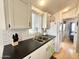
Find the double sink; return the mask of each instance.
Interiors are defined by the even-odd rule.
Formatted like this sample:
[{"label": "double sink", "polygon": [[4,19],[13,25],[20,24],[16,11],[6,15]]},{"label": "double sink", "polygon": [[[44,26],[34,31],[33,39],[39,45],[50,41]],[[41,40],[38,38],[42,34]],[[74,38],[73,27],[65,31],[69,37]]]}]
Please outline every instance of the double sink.
[{"label": "double sink", "polygon": [[49,39],[50,41],[50,37],[47,36],[49,35],[40,35],[42,36],[38,36],[34,37],[34,40],[42,44],[48,41]]}]

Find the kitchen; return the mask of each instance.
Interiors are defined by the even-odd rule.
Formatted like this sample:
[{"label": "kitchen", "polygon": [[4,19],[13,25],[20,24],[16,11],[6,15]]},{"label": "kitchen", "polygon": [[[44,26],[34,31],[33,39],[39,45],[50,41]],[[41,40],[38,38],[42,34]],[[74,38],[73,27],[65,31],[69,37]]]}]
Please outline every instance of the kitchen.
[{"label": "kitchen", "polygon": [[[12,1],[8,0],[1,0],[0,3],[1,4],[0,7],[0,21],[1,19],[0,24],[0,43],[1,41],[0,45],[1,49],[0,50],[3,52],[0,52],[1,53],[0,58],[1,59],[13,59],[11,58],[16,59],[50,59],[51,55],[52,56],[52,58],[57,58],[53,56],[52,55],[57,52],[57,53],[61,51],[62,47],[61,48],[61,44],[63,40],[63,35],[67,36],[62,31],[62,29],[63,19],[70,18],[78,17],[79,11],[79,5],[78,0],[75,0],[71,1],[73,0],[67,1],[65,0],[60,2],[59,0],[58,2],[56,1],[47,0],[45,1],[41,0],[41,1],[38,0],[38,2],[35,0],[10,0]],[[76,50],[78,50],[77,48],[78,44],[77,46],[77,41],[73,40],[75,41],[74,43]],[[54,5],[55,6],[51,6],[52,2]],[[46,2],[47,4],[44,3]],[[55,4],[56,2],[56,6]],[[62,5],[63,3],[63,7]],[[59,6],[59,10],[58,8]],[[45,5],[47,6],[44,6]],[[77,35],[76,36],[77,38]]]}]

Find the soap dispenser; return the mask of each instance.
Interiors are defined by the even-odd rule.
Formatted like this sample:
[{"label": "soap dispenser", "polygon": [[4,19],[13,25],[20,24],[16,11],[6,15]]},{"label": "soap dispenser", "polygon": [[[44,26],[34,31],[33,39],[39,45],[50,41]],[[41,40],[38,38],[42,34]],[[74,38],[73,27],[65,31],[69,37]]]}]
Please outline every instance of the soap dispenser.
[{"label": "soap dispenser", "polygon": [[18,39],[19,41],[18,34],[16,33],[12,35],[13,41],[12,42],[12,46],[14,46],[18,45]]}]

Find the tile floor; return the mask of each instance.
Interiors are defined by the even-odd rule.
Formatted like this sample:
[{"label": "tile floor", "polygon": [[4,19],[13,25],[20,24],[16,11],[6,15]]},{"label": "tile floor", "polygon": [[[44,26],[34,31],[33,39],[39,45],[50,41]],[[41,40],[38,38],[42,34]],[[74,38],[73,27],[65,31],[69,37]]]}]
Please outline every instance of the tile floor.
[{"label": "tile floor", "polygon": [[61,43],[62,48],[60,52],[59,53],[55,53],[54,56],[58,59],[79,59],[77,53],[75,52],[75,48],[74,48],[72,43],[69,41],[65,41]]}]

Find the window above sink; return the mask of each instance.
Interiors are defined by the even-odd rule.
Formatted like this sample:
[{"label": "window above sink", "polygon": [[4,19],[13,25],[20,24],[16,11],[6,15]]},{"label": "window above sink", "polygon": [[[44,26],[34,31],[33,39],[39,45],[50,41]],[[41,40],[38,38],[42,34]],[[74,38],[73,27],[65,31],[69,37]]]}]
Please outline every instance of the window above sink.
[{"label": "window above sink", "polygon": [[33,34],[37,32],[40,32],[41,34],[42,30],[41,27],[42,29],[42,24],[43,16],[38,14],[37,12],[33,11],[32,12],[32,29],[29,29],[29,34]]}]

